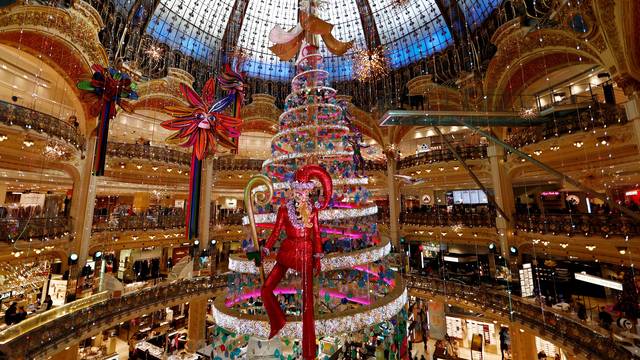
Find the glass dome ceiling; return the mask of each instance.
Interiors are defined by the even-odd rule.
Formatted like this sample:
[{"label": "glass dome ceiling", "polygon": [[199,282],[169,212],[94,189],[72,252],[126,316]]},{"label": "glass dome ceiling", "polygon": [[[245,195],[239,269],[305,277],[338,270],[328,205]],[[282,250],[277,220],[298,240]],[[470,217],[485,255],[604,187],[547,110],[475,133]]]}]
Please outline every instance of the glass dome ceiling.
[{"label": "glass dome ceiling", "polygon": [[[268,32],[277,24],[288,30],[297,23],[298,0],[219,0],[212,2],[205,0],[161,0],[148,26],[147,32],[160,42],[204,62],[212,62],[217,56],[226,33],[239,27],[234,46],[244,48],[251,56],[244,68],[250,76],[267,80],[288,81],[294,74],[293,62],[282,62],[268,50]],[[403,67],[433,53],[440,51],[453,43],[454,39],[449,23],[457,22],[472,31],[484,21],[501,0],[406,0],[402,6],[393,0],[328,0],[326,7],[319,12],[320,17],[334,25],[333,33],[336,38],[343,41],[353,40],[356,48],[366,48],[373,42],[384,46],[389,62],[393,68]],[[325,57],[325,68],[332,74],[333,80],[348,80],[352,78],[352,61],[350,53],[338,58],[322,48]],[[362,24],[367,15],[373,19],[375,29]],[[447,14],[463,13],[462,20],[451,15],[443,16],[443,12]],[[242,15],[232,16],[240,8],[245,10]],[[371,14],[361,14],[359,9],[367,9]]]}]

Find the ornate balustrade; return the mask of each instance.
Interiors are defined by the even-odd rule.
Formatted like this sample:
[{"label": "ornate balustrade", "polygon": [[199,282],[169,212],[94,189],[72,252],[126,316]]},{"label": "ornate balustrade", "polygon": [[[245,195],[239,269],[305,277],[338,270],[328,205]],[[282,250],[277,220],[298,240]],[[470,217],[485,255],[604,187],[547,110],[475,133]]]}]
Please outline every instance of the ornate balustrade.
[{"label": "ornate balustrade", "polygon": [[613,236],[629,236],[640,235],[640,225],[632,219],[628,217],[619,215],[577,214],[557,214],[535,215],[520,214],[516,216],[516,226],[519,230],[544,234],[548,233],[555,234],[562,234],[570,236],[575,235],[583,235],[587,236],[596,234],[606,238]]},{"label": "ornate balustrade", "polygon": [[400,222],[407,225],[438,226],[442,227],[446,226],[463,225],[469,227],[491,227],[495,226],[496,214],[494,209],[483,213],[467,213],[457,214],[444,212],[409,212],[401,213]]},{"label": "ornate balustrade", "polygon": [[70,221],[69,217],[54,217],[50,218],[44,217],[34,217],[17,219],[15,218],[4,218],[0,219],[0,241],[13,242],[20,240],[35,240],[37,239],[44,240],[68,234],[70,230]]},{"label": "ornate balustrade", "polygon": [[162,215],[158,214],[154,215],[112,215],[106,216],[93,216],[92,232],[109,231],[140,230],[153,229],[166,229],[184,227],[185,219],[183,214]]},{"label": "ornate balustrade", "polygon": [[166,163],[172,163],[184,165],[190,165],[191,159],[191,155],[188,153],[163,147],[139,144],[112,142],[108,142],[107,155],[112,157],[127,158],[131,159],[135,158]]},{"label": "ornate balustrade", "polygon": [[223,171],[233,171],[246,170],[261,171],[262,167],[263,160],[255,159],[227,159],[223,158],[221,159],[217,159],[214,161],[213,168],[214,170]]},{"label": "ornate balustrade", "polygon": [[[56,316],[50,316],[58,309],[54,309],[36,316],[43,318],[16,325],[0,332],[0,351],[6,356],[12,358],[40,356],[45,357],[70,345],[137,315],[141,312],[165,307],[175,303],[188,301],[195,297],[212,297],[227,286],[226,276],[204,277],[165,283],[128,294],[120,298],[99,299],[99,301],[85,301],[86,305],[74,307],[74,311],[61,313]],[[563,314],[525,299],[485,287],[469,286],[433,278],[410,275],[406,277],[409,290],[423,293],[427,296],[445,296],[448,300],[467,304],[490,311],[502,317],[523,323],[527,326],[538,331],[544,336],[554,337],[573,346],[575,350],[584,352],[592,358],[609,359],[624,359],[631,358],[629,354],[609,339],[604,329],[589,327]]]},{"label": "ornate balustrade", "polygon": [[[169,163],[173,163],[183,165],[190,165],[191,161],[191,154],[189,153],[165,147],[141,144],[113,142],[109,142],[107,150],[108,156],[131,159],[142,159],[154,162]],[[251,159],[238,159],[220,158],[213,161],[213,170],[222,171],[228,170],[233,171],[252,170],[259,171],[262,167],[263,160]]]},{"label": "ornate balustrade", "polygon": [[365,165],[365,169],[368,171],[385,171],[387,170],[387,166],[386,161],[375,161],[367,160]]},{"label": "ornate balustrade", "polygon": [[541,125],[523,128],[517,128],[510,134],[506,140],[507,143],[517,148],[542,141],[556,136],[591,130],[617,124],[624,124],[628,122],[624,108],[617,106],[608,106],[595,103],[590,108],[580,112],[568,115],[555,117],[551,120]]},{"label": "ornate balustrade", "polygon": [[483,309],[496,311],[500,314],[538,330],[541,334],[556,338],[560,341],[573,345],[574,350],[584,352],[589,358],[612,359],[630,359],[631,355],[625,350],[613,342],[604,329],[589,327],[569,317],[552,310],[516,296],[510,296],[506,293],[483,287],[463,285],[458,283],[444,281],[439,279],[414,276],[408,276],[407,282],[412,290],[418,290],[430,294],[443,296],[463,302],[471,303]]},{"label": "ornate balustrade", "polygon": [[44,133],[52,137],[56,137],[73,145],[78,149],[83,150],[85,145],[85,138],[78,132],[77,128],[70,124],[53,116],[21,106],[3,101],[0,101],[0,123],[10,126],[18,126],[26,130],[32,130],[38,132]]},{"label": "ornate balustrade", "polygon": [[[456,160],[454,154],[446,148],[441,150],[434,150],[416,155],[409,156],[404,158],[399,162],[398,166],[400,169],[404,169],[432,163],[453,161]],[[470,146],[467,146],[456,149],[458,153],[464,160],[483,159],[487,157],[487,145],[474,145]]]}]

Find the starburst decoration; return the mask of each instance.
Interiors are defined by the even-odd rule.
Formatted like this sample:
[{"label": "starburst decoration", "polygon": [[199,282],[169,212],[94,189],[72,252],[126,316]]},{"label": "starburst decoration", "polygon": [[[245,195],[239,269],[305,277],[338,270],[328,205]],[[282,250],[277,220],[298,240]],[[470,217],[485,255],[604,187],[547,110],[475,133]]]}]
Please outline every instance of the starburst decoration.
[{"label": "starburst decoration", "polygon": [[530,108],[526,107],[522,107],[519,112],[519,115],[522,119],[527,120],[531,120],[535,119],[539,116],[539,112],[537,106],[536,108],[535,106]]},{"label": "starburst decoration", "polygon": [[150,59],[154,61],[158,61],[162,58],[164,51],[161,47],[154,44],[151,44],[144,52]]},{"label": "starburst decoration", "polygon": [[364,49],[356,50],[354,54],[353,70],[357,80],[362,82],[383,77],[389,73],[389,66],[383,46],[379,46],[370,50]]},{"label": "starburst decoration", "polygon": [[55,142],[51,141],[45,145],[44,149],[44,153],[45,157],[51,160],[64,160],[69,159],[70,155],[66,148]]}]

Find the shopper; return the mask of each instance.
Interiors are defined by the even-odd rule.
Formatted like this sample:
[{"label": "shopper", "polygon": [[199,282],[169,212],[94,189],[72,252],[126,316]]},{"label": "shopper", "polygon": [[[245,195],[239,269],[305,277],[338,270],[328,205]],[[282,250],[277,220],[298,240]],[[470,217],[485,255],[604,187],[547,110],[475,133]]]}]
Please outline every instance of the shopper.
[{"label": "shopper", "polygon": [[608,330],[610,329],[611,324],[613,320],[611,315],[605,310],[605,307],[601,307],[600,310],[599,314],[599,318],[602,327]]},{"label": "shopper", "polygon": [[509,354],[510,342],[508,328],[504,327],[501,327],[499,334],[500,343],[500,347],[502,359],[503,360],[505,359],[505,353]]},{"label": "shopper", "polygon": [[587,319],[586,308],[584,304],[582,303],[578,303],[578,308],[577,312],[578,318],[583,321],[584,321]]},{"label": "shopper", "polygon": [[15,316],[15,322],[16,324],[19,323],[25,319],[26,319],[27,315],[27,313],[24,307],[25,306],[19,306],[18,310]]},{"label": "shopper", "polygon": [[4,319],[6,324],[9,325],[16,323],[17,303],[13,302],[5,312],[5,317]]},{"label": "shopper", "polygon": [[50,295],[47,295],[43,304],[45,307],[45,311],[48,310],[50,310],[52,307],[53,303],[52,299]]}]

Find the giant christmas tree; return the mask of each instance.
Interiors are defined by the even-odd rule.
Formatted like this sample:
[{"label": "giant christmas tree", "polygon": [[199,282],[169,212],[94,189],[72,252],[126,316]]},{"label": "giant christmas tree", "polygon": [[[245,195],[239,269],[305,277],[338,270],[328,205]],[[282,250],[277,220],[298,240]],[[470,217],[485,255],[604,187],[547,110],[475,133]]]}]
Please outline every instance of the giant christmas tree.
[{"label": "giant christmas tree", "polygon": [[[338,101],[335,90],[328,85],[328,72],[322,69],[322,57],[314,37],[308,36],[297,46],[296,75],[292,81],[292,93],[286,98],[284,111],[279,120],[279,130],[272,140],[272,157],[263,163],[263,172],[272,181],[273,195],[268,205],[257,205],[254,218],[260,245],[255,247],[249,236],[242,244],[248,255],[233,255],[229,262],[229,284],[226,296],[216,299],[214,317],[226,337],[234,340],[232,348],[222,343],[217,349],[229,357],[240,356],[240,347],[251,339],[266,339],[276,331],[278,336],[268,345],[250,346],[248,357],[259,356],[259,351],[271,351],[276,343],[272,356],[283,359],[300,357],[303,347],[305,360],[310,358],[308,347],[300,345],[297,339],[309,338],[309,332],[321,344],[318,353],[327,357],[340,346],[347,336],[360,341],[367,341],[375,334],[383,337],[387,347],[397,354],[406,354],[405,323],[407,293],[401,277],[389,267],[386,259],[391,249],[389,238],[379,236],[376,222],[377,206],[371,202],[359,155],[360,135],[353,123],[346,104]],[[304,267],[281,266],[288,258],[268,256],[258,248],[275,243],[274,253],[282,252],[284,247],[297,246],[291,240],[291,231],[319,235],[319,245],[312,250],[314,274],[311,284]],[[273,292],[286,317],[286,324],[275,324],[272,310],[270,322],[263,304],[273,301],[260,298]],[[308,193],[313,209],[311,217],[317,216],[317,225],[303,223],[305,218],[297,199],[301,192]],[[320,176],[303,176],[310,168],[330,174],[333,191],[328,191]],[[281,280],[274,282],[272,272],[275,267],[288,270]],[[265,292],[259,266],[263,266],[271,287]],[[312,313],[313,329],[303,328],[301,319]],[[313,291],[313,309],[302,305],[311,299],[303,296],[305,291]],[[253,196],[267,191],[267,186],[261,185],[248,190]],[[278,227],[289,223],[287,230],[271,236],[274,226]]]}]

